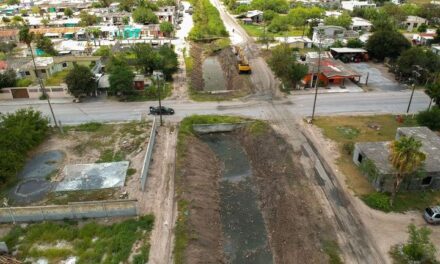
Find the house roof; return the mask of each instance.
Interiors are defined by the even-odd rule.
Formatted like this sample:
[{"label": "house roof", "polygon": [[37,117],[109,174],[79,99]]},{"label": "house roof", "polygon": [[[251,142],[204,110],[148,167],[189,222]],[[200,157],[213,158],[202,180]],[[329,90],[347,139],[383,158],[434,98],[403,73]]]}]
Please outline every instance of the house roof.
[{"label": "house roof", "polygon": [[[412,136],[421,141],[422,143],[421,151],[426,154],[426,159],[423,166],[426,172],[440,172],[440,137],[435,133],[426,127],[402,127],[397,129],[396,138],[404,136],[408,137]],[[369,159],[373,161],[380,172],[385,174],[393,172],[392,166],[389,161],[389,147],[390,141],[386,142],[368,142],[356,143],[356,147]]]},{"label": "house roof", "polygon": [[[321,58],[320,67],[320,72],[325,76],[328,78],[333,78],[338,77],[349,78],[362,76],[360,74],[352,69],[346,64],[345,64],[338,60],[336,60],[329,58]],[[318,58],[314,58],[309,60],[308,64],[309,68],[309,72],[317,73],[318,67]]]},{"label": "house roof", "polygon": [[16,36],[18,34],[18,30],[16,29],[8,29],[4,30],[0,30],[0,37],[7,37]]},{"label": "house roof", "polygon": [[356,27],[363,26],[365,27],[372,26],[372,23],[369,21],[365,19],[358,17],[353,17],[352,20],[352,26]]},{"label": "house roof", "polygon": [[57,27],[53,28],[49,27],[51,28],[44,28],[30,29],[30,31],[35,33],[37,34],[56,33],[60,33],[75,32],[79,31],[83,28],[79,27]]}]

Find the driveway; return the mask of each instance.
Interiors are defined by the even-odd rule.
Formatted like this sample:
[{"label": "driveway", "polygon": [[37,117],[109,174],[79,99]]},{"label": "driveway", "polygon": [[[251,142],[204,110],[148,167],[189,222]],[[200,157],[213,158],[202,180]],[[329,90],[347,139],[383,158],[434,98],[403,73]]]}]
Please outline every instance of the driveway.
[{"label": "driveway", "polygon": [[388,72],[388,68],[386,68],[383,64],[377,63],[368,62],[364,63],[351,63],[348,65],[362,75],[361,79],[361,83],[365,85],[367,75],[369,75],[368,80],[368,87],[378,91],[400,91],[406,89],[406,86],[397,82],[394,77],[392,73]]}]

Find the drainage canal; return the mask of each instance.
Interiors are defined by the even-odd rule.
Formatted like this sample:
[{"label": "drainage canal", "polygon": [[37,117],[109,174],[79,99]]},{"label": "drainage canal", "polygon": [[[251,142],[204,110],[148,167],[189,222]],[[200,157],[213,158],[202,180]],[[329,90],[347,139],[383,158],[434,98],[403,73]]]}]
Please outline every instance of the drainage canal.
[{"label": "drainage canal", "polygon": [[216,56],[210,56],[205,59],[202,67],[203,73],[204,87],[204,91],[209,91],[207,92],[226,90],[226,86],[222,68],[218,59]]},{"label": "drainage canal", "polygon": [[202,135],[203,140],[210,146],[223,166],[220,188],[220,200],[221,216],[224,244],[224,250],[228,263],[235,264],[243,264],[247,263],[258,264],[269,264],[274,263],[268,242],[266,228],[257,201],[257,196],[252,175],[250,164],[244,151],[239,142],[228,134],[221,133]]}]

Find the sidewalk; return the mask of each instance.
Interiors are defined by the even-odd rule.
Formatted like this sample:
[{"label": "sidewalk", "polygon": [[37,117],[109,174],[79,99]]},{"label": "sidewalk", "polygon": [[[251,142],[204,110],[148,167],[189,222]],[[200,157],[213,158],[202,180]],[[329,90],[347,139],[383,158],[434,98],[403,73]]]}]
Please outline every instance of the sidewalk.
[{"label": "sidewalk", "polygon": [[[0,100],[0,106],[5,106],[34,105],[47,104],[47,100],[31,99],[15,99],[11,100]],[[50,100],[51,104],[63,104],[72,103],[73,98],[53,98]]]},{"label": "sidewalk", "polygon": [[[318,92],[319,94],[330,93],[360,93],[365,92],[362,88],[351,82],[347,82],[345,86],[345,88],[341,88],[339,85],[335,85],[331,86],[328,88],[322,87],[318,87]],[[305,88],[307,89],[299,90],[295,90],[291,91],[292,94],[297,95],[314,94],[315,92],[315,88]]]}]

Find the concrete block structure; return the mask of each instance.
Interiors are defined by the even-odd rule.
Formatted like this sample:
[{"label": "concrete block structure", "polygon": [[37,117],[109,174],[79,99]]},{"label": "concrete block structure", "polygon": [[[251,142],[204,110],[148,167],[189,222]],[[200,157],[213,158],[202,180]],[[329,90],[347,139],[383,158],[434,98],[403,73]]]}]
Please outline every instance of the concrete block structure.
[{"label": "concrete block structure", "polygon": [[[396,139],[403,137],[413,137],[422,142],[421,151],[426,154],[426,159],[419,171],[408,176],[402,184],[402,189],[413,190],[440,189],[440,138],[437,134],[426,127],[402,127],[397,129],[396,135]],[[389,146],[391,142],[364,142],[355,144],[353,156],[353,161],[356,165],[361,166],[368,160],[374,164],[376,172],[375,175],[367,175],[374,188],[378,191],[391,191],[393,186],[393,176],[395,171],[389,160],[390,151]]]}]

